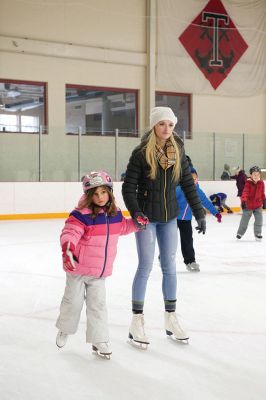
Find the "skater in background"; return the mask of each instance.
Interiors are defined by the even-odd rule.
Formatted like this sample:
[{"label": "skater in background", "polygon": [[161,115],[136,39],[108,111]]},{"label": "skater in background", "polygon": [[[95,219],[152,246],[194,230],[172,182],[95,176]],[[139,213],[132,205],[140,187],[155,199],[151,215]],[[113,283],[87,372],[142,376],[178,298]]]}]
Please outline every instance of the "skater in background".
[{"label": "skater in background", "polygon": [[[176,197],[177,203],[179,210],[177,218],[177,225],[179,229],[181,244],[181,249],[185,265],[187,270],[191,272],[199,272],[200,268],[199,264],[195,261],[195,251],[193,245],[192,217],[192,212],[190,207],[187,201],[183,191],[179,185],[176,188]],[[191,172],[196,188],[199,197],[203,207],[209,211],[213,215],[217,218],[217,222],[221,222],[222,218],[221,214],[217,210],[200,187],[198,183],[198,176],[197,172],[195,168],[191,168]]]},{"label": "skater in background", "polygon": [[129,337],[136,343],[148,344],[149,340],[144,331],[144,317],[143,313],[146,287],[153,264],[156,240],[157,240],[161,256],[162,285],[165,313],[165,328],[168,335],[173,335],[178,340],[187,340],[188,336],[179,325],[176,313],[176,264],[177,238],[176,219],[178,211],[175,195],[176,186],[179,182],[186,195],[198,224],[198,231],[205,234],[206,227],[205,214],[198,196],[190,171],[187,159],[185,155],[183,142],[173,130],[177,122],[177,119],[170,107],[154,107],[150,115],[150,131],[144,135],[140,144],[133,151],[127,167],[125,180],[122,186],[122,191],[125,204],[133,218],[141,217],[144,221],[148,219],[151,223],[143,230],[135,234],[139,261],[132,288],[132,320],[129,330]]},{"label": "skater in background", "polygon": [[105,278],[112,274],[113,263],[116,255],[118,239],[120,235],[126,235],[139,229],[132,219],[125,219],[116,204],[112,191],[113,185],[111,178],[105,171],[92,172],[82,178],[82,182],[84,194],[81,198],[77,206],[66,221],[60,237],[63,255],[63,267],[66,273],[66,286],[60,309],[60,314],[57,320],[56,325],[59,330],[56,339],[56,343],[59,348],[63,347],[66,343],[68,335],[74,334],[77,330],[83,305],[85,299],[86,305],[87,325],[86,340],[99,355],[110,357],[111,351],[108,332],[105,285]]},{"label": "skater in background", "polygon": [[262,233],[263,217],[262,208],[266,210],[265,190],[265,186],[263,181],[261,178],[261,171],[258,166],[254,166],[250,168],[250,176],[247,180],[241,197],[241,204],[243,211],[239,227],[237,233],[237,239],[241,239],[245,233],[247,229],[249,221],[253,213],[255,219],[254,224],[254,233],[255,239],[260,241],[262,238]]},{"label": "skater in background", "polygon": [[221,192],[210,195],[209,197],[212,203],[217,209],[219,213],[223,212],[224,210],[225,209],[226,209],[228,214],[233,213],[232,209],[226,204],[227,196],[225,193]]},{"label": "skater in background", "polygon": [[239,197],[240,199],[240,204],[241,202],[241,198],[243,190],[247,179],[247,175],[246,175],[244,170],[239,167],[236,170],[236,174],[232,176],[231,175],[231,179],[235,179],[236,180],[237,192],[237,197]]},{"label": "skater in background", "polygon": [[225,163],[224,165],[224,169],[222,174],[221,176],[221,180],[230,180],[231,175],[230,171],[230,167],[229,165]]},{"label": "skater in background", "polygon": [[120,177],[120,181],[123,182],[125,177],[125,172],[122,172]]}]

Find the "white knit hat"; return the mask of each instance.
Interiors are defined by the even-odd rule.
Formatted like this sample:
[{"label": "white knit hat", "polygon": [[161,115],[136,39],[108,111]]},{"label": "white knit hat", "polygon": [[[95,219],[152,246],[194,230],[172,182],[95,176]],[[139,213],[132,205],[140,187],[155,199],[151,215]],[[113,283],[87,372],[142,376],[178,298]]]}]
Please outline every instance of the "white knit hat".
[{"label": "white knit hat", "polygon": [[178,120],[171,108],[167,107],[153,107],[150,114],[150,127],[153,128],[158,122],[166,120],[172,121],[175,126]]}]

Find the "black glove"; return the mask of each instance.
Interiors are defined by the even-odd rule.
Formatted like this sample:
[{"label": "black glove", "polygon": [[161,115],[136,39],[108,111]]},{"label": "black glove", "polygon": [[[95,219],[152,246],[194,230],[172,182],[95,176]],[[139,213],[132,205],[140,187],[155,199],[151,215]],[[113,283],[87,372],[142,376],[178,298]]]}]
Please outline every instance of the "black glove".
[{"label": "black glove", "polygon": [[149,223],[148,217],[146,216],[141,212],[135,212],[134,215],[133,220],[137,228],[141,230],[145,229],[147,224]]},{"label": "black glove", "polygon": [[266,209],[266,199],[264,199],[263,204],[263,209]]},{"label": "black glove", "polygon": [[244,201],[242,201],[241,204],[241,206],[243,210],[247,208],[246,202]]},{"label": "black glove", "polygon": [[206,230],[206,220],[205,218],[201,218],[197,220],[198,225],[195,229],[199,232],[197,233],[201,233],[205,234]]}]

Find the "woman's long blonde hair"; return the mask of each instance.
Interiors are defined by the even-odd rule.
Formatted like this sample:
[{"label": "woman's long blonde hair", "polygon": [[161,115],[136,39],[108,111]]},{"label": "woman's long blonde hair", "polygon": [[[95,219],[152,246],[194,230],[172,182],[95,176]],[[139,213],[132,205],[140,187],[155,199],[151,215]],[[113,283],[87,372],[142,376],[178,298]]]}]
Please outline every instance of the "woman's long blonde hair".
[{"label": "woman's long blonde hair", "polygon": [[[157,174],[157,171],[159,167],[158,162],[155,155],[156,145],[156,135],[154,130],[153,128],[149,136],[147,143],[144,148],[146,152],[146,160],[148,164],[150,167],[150,172],[149,177],[154,180]],[[173,132],[169,139],[171,142],[175,150],[176,154],[176,161],[173,167],[173,170],[172,179],[177,182],[179,180],[180,174],[180,150],[174,138]]]}]

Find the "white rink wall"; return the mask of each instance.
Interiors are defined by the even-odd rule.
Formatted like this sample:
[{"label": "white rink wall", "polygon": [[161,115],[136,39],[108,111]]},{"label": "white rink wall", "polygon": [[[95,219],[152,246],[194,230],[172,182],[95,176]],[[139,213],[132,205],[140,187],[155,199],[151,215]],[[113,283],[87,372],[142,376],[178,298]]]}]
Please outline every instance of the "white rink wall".
[{"label": "white rink wall", "polygon": [[[24,214],[28,215],[33,214],[64,213],[69,213],[77,203],[82,193],[81,182],[2,182],[0,185],[0,217],[16,216],[18,214]],[[207,196],[219,192],[224,192],[228,195],[227,204],[231,207],[239,207],[240,203],[237,196],[236,181],[203,181],[199,182],[200,186]],[[117,204],[124,212],[126,210],[121,193],[122,182],[114,182],[114,192]]]}]

